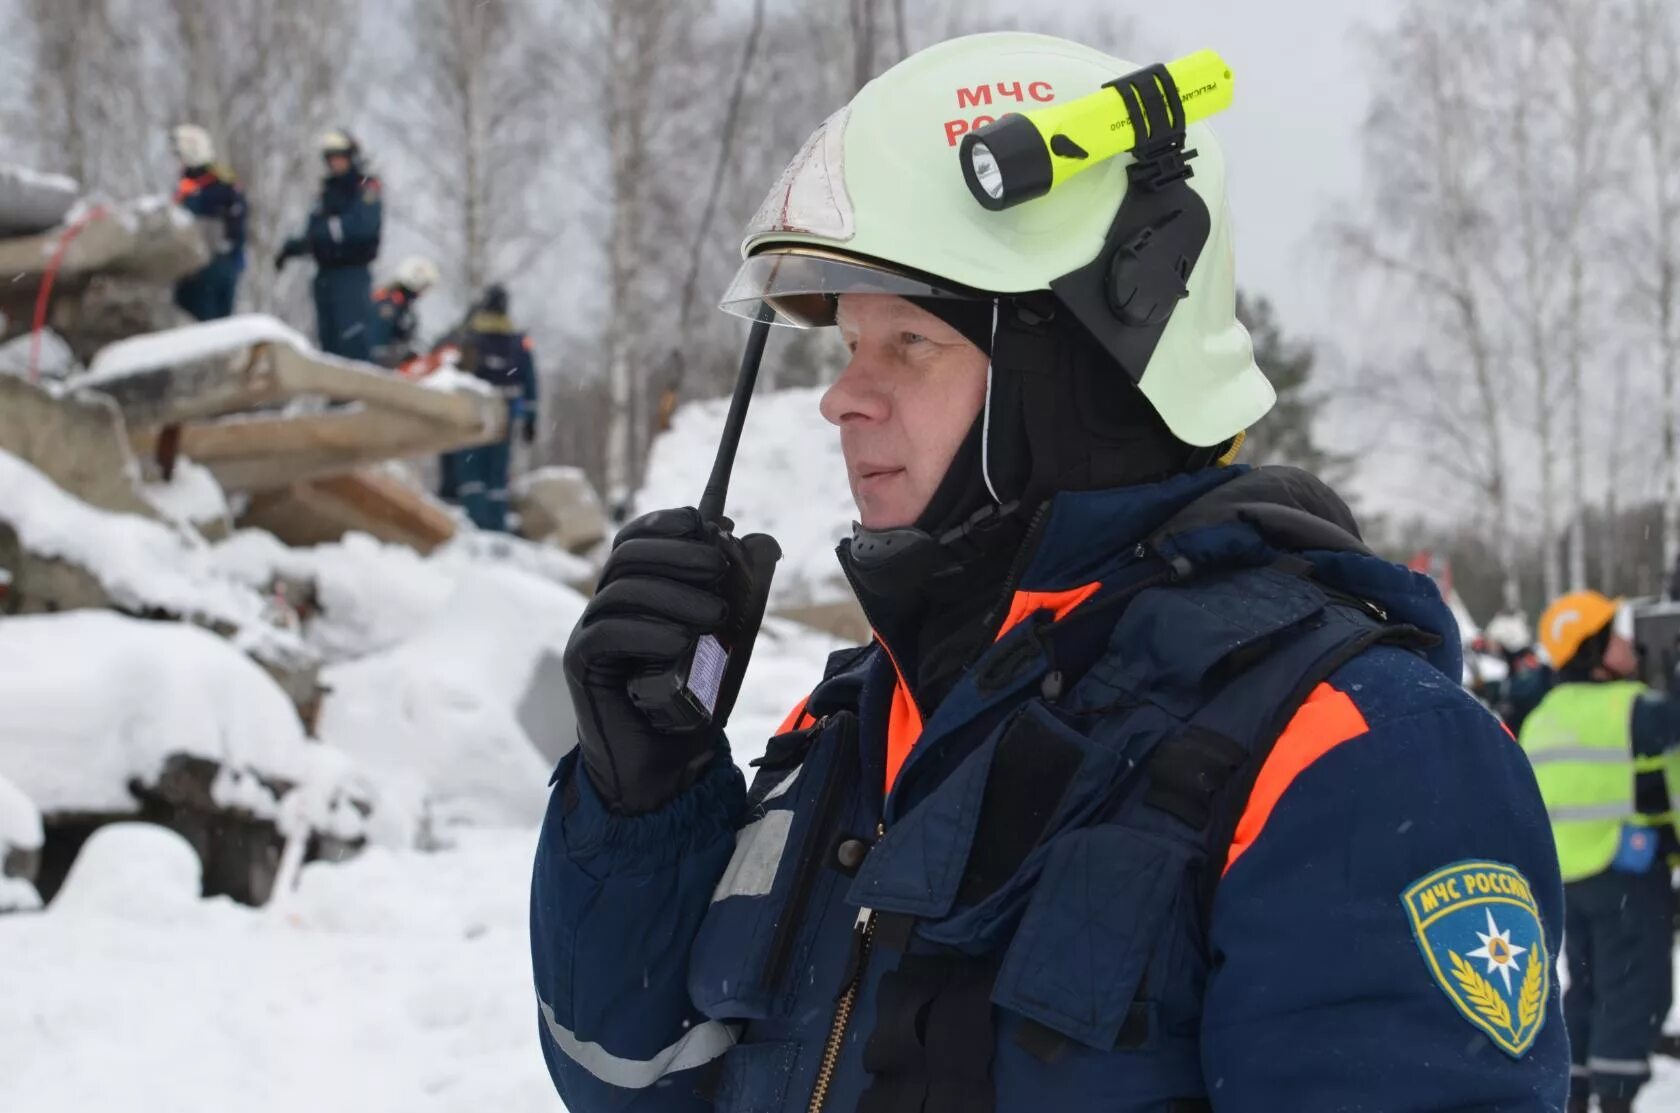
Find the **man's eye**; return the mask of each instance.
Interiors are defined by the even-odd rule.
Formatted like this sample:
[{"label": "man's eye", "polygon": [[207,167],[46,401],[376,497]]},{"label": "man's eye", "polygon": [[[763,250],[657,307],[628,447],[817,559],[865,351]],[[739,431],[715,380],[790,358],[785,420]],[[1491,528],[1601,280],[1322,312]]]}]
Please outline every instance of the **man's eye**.
[{"label": "man's eye", "polygon": [[906,331],[901,334],[901,342],[907,345],[926,341],[927,338],[919,334]]}]

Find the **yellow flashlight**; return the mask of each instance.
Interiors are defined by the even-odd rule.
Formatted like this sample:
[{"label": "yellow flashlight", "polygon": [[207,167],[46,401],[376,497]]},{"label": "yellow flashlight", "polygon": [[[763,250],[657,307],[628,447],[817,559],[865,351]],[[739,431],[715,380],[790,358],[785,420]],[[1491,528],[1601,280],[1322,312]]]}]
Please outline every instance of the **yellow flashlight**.
[{"label": "yellow flashlight", "polygon": [[990,210],[1001,210],[1041,196],[1080,172],[1140,145],[1128,97],[1136,97],[1134,87],[1149,83],[1170,102],[1170,91],[1162,87],[1162,68],[1176,89],[1184,119],[1174,122],[1178,128],[1211,116],[1229,107],[1233,99],[1232,70],[1214,50],[1203,50],[1159,67],[1153,67],[1122,77],[1083,97],[1023,113],[1007,115],[964,136],[959,152],[965,180],[977,201]]}]

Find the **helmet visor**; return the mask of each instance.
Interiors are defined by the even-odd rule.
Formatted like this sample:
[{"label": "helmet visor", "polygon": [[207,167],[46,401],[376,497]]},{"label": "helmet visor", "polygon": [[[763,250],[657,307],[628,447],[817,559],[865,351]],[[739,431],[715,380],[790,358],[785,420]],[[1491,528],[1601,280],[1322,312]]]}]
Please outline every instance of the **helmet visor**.
[{"label": "helmet visor", "polygon": [[914,298],[976,299],[987,295],[939,280],[835,254],[808,250],[764,251],[745,260],[720,302],[721,310],[753,320],[765,305],[774,311],[773,323],[805,328],[834,325],[838,298],[845,294],[875,294]]}]

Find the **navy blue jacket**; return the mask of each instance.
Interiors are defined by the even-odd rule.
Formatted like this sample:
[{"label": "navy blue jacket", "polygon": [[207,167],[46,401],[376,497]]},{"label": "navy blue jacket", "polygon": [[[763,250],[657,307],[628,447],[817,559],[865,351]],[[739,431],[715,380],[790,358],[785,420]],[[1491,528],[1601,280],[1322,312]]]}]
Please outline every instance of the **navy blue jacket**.
[{"label": "navy blue jacket", "polygon": [[374,362],[393,369],[414,354],[414,338],[417,328],[417,317],[414,309],[415,295],[401,284],[393,283],[377,289],[373,292],[374,313],[370,323],[369,342]]},{"label": "navy blue jacket", "polygon": [[244,195],[237,185],[211,167],[198,167],[184,172],[177,186],[176,201],[196,217],[211,223],[215,230],[213,253],[215,261],[232,259],[236,268],[242,267],[246,240],[247,208]]},{"label": "navy blue jacket", "polygon": [[[932,713],[884,801],[886,735],[906,712],[889,646],[837,654],[827,678],[774,741],[750,793],[721,736],[715,763],[695,786],[658,812],[629,818],[607,810],[573,753],[560,762],[536,857],[530,914],[540,1039],[554,1083],[571,1111],[806,1111],[832,1047],[825,1110],[966,1109],[1272,1113],[1562,1110],[1568,1085],[1568,1048],[1551,967],[1562,928],[1562,891],[1549,828],[1529,764],[1506,730],[1456,684],[1461,666],[1454,622],[1430,580],[1374,557],[1314,502],[1328,493],[1305,476],[1227,469],[1179,477],[1157,486],[1058,496],[1031,533],[1009,628]],[[1178,789],[1139,754],[1182,723],[1211,677],[1234,672],[1231,690],[1331,620],[1361,610],[1438,636],[1428,651],[1376,644],[1336,667],[1295,712],[1232,815],[1223,857],[1206,854]],[[983,824],[997,794],[1026,793],[1059,762],[1073,774],[1006,866],[985,868],[1012,834]],[[1097,626],[1088,660],[1047,662],[1033,643],[1046,639]],[[987,776],[1017,731],[1030,727],[1028,757],[1009,778]],[[840,847],[866,848],[853,877]],[[942,1072],[936,1088],[917,1072],[929,1063]],[[1482,931],[1522,948],[1490,950]]]},{"label": "navy blue jacket", "polygon": [[461,345],[463,366],[498,391],[509,401],[511,422],[536,414],[537,380],[531,343],[525,334],[514,327],[506,314],[481,311],[470,316]]},{"label": "navy blue jacket", "polygon": [[382,229],[382,191],[379,179],[352,171],[323,179],[321,193],[309,216],[303,245],[320,267],[365,266],[378,256]]}]

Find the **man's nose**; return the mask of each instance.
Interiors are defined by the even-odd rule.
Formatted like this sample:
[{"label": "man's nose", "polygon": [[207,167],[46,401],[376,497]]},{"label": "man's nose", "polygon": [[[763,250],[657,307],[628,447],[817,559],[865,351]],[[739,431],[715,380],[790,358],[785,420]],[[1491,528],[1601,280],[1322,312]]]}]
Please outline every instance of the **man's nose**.
[{"label": "man's nose", "polygon": [[891,399],[876,365],[862,354],[861,348],[852,357],[837,379],[824,393],[819,408],[824,419],[838,427],[851,420],[883,421],[891,412]]}]

